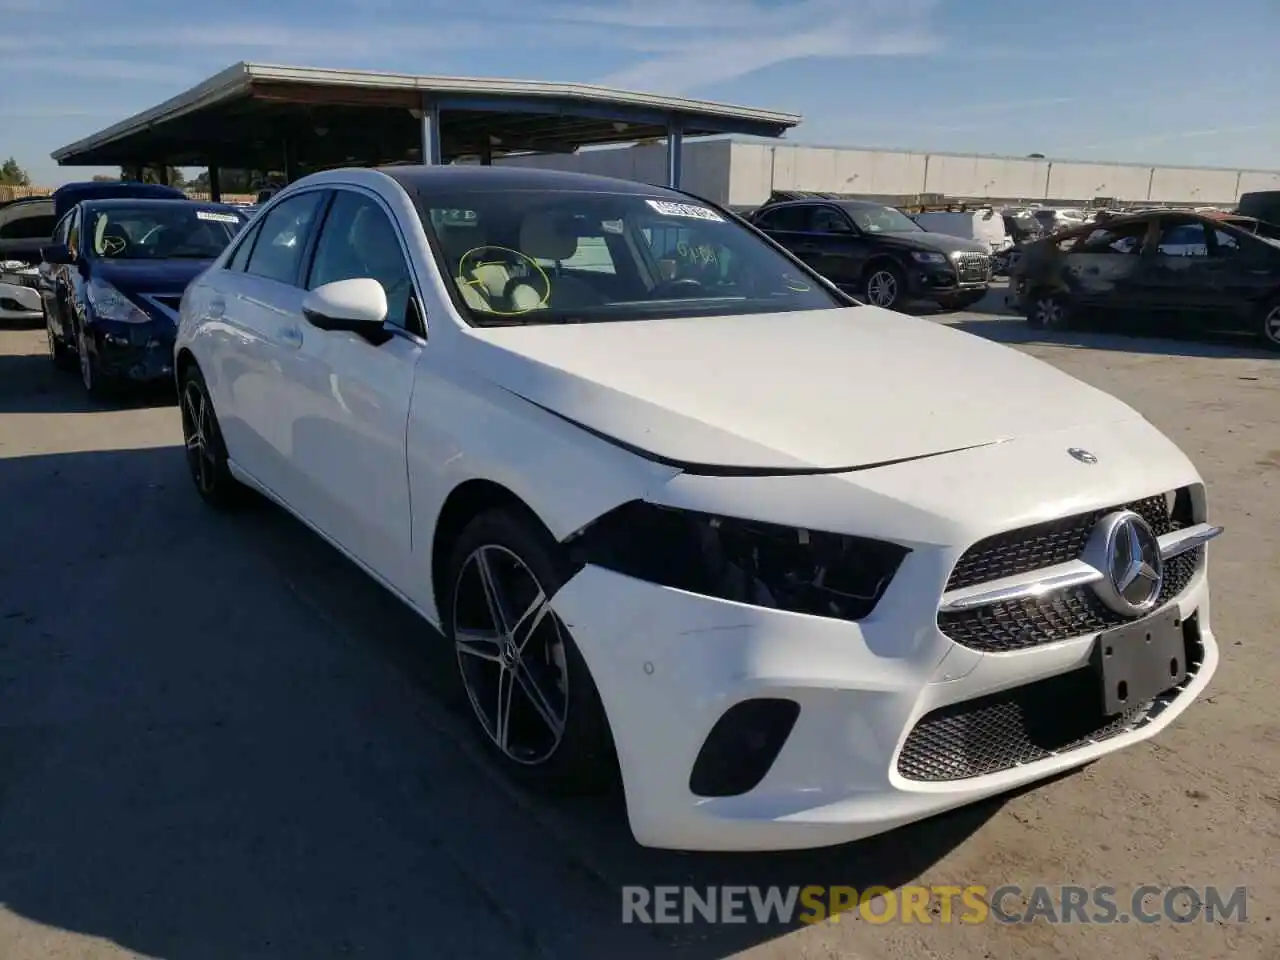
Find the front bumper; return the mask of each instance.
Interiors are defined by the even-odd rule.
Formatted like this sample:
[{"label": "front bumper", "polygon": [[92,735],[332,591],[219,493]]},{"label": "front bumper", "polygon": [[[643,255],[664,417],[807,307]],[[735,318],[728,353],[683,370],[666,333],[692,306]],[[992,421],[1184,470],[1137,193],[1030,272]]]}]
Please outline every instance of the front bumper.
[{"label": "front bumper", "polygon": [[172,323],[161,321],[137,324],[99,321],[90,327],[92,345],[102,376],[141,384],[173,379],[173,349],[175,330]]},{"label": "front bumper", "polygon": [[38,290],[22,285],[0,282],[0,321],[36,322],[43,319],[43,308]]},{"label": "front bumper", "polygon": [[[949,639],[937,626],[938,602],[951,570],[965,549],[986,534],[1151,493],[1151,483],[1173,489],[1199,480],[1167,442],[1141,442],[1155,432],[1135,423],[1083,437],[1104,463],[1127,447],[1132,458],[1084,478],[1039,455],[1051,450],[1065,458],[1065,437],[1050,437],[867,472],[857,482],[880,492],[912,490],[914,517],[902,517],[903,538],[914,546],[872,616],[856,624],[719,600],[634,579],[598,566],[586,566],[553,598],[553,606],[574,635],[601,694],[617,748],[632,832],[644,846],[691,850],[774,850],[822,846],[857,840],[1047,778],[1156,735],[1182,713],[1207,685],[1218,664],[1218,649],[1210,626],[1206,560],[1168,605],[1196,627],[1194,667],[1181,684],[1122,727],[989,773],[948,780],[909,778],[899,771],[904,745],[920,720],[942,707],[997,695],[1087,670],[1097,633],[1005,653],[982,652]],[[760,698],[791,700],[799,713],[767,771],[754,787],[732,796],[697,796],[689,784],[705,742],[731,706]],[[965,503],[970,521],[938,526],[932,543],[917,534],[922,518]],[[1028,463],[1019,484],[995,489],[990,479],[1019,462]],[[794,491],[811,478],[787,478],[774,489]],[[705,484],[763,484],[712,479]],[[821,477],[823,490],[842,480]],[[1130,470],[1148,456],[1146,472]],[[826,499],[816,486],[811,500]]]},{"label": "front bumper", "polygon": [[915,264],[908,272],[908,292],[911,299],[943,300],[973,292],[984,292],[989,288],[990,276],[989,266],[980,278],[961,278],[954,267],[950,265]]}]

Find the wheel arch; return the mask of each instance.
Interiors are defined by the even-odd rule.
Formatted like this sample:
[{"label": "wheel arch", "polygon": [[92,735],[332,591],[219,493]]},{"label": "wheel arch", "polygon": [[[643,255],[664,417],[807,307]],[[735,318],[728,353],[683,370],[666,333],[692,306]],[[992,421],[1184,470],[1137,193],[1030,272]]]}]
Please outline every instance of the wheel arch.
[{"label": "wheel arch", "polygon": [[553,539],[551,532],[530,505],[512,490],[500,483],[486,478],[472,478],[462,482],[449,493],[442,504],[433,529],[430,556],[432,593],[437,613],[444,609],[443,592],[447,587],[445,580],[450,550],[468,524],[476,517],[489,510],[504,507],[516,510],[535,523]]},{"label": "wheel arch", "polygon": [[869,280],[875,270],[888,266],[901,273],[905,272],[904,263],[896,256],[887,252],[880,252],[869,258],[864,266],[861,276],[863,281]]}]

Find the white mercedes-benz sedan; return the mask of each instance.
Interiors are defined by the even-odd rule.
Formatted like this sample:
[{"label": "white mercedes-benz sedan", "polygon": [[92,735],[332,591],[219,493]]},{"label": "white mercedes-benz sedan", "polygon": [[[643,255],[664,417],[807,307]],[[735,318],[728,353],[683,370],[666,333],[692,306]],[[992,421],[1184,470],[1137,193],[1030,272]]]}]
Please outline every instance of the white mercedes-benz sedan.
[{"label": "white mercedes-benz sedan", "polygon": [[826,845],[870,835],[1079,766],[1158,734],[1204,690],[1219,659],[1209,620],[1206,545],[1215,535],[1198,471],[1171,442],[1128,406],[1022,353],[932,322],[861,305],[733,215],[687,194],[631,182],[533,169],[447,166],[336,170],[305,177],[274,196],[183,298],[175,358],[188,461],[199,495],[222,508],[251,488],[285,507],[422,615],[424,643],[447,642],[479,736],[511,773],[560,789],[589,789],[620,775],[632,831],[641,845],[692,850],[776,849]]}]

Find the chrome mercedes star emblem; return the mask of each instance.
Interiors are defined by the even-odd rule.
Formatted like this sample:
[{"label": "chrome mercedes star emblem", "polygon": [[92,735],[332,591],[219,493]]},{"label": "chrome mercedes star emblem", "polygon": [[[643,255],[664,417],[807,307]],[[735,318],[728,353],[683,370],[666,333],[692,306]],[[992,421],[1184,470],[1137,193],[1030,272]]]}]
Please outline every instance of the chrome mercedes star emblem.
[{"label": "chrome mercedes star emblem", "polygon": [[1129,617],[1136,617],[1150,611],[1158,601],[1163,583],[1163,562],[1158,538],[1147,522],[1134,511],[1119,511],[1103,518],[1098,524],[1086,549],[1088,558],[1103,575],[1094,585],[1095,591],[1104,604],[1117,613]]},{"label": "chrome mercedes star emblem", "polygon": [[1068,454],[1081,463],[1090,464],[1095,464],[1098,462],[1096,456],[1087,450],[1076,447],[1068,448]]}]

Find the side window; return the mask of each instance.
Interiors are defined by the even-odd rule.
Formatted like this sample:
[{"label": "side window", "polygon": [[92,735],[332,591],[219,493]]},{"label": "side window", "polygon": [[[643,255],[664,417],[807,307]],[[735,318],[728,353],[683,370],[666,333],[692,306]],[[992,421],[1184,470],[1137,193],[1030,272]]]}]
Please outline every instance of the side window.
[{"label": "side window", "polygon": [[342,190],[337,193],[322,226],[307,284],[308,289],[345,279],[370,278],[378,281],[386,294],[388,306],[388,321],[402,328],[416,326],[409,319],[410,303],[414,289],[411,274],[396,230],[384,209],[373,199],[349,190]]},{"label": "side window", "polygon": [[1171,223],[1163,225],[1157,248],[1159,254],[1169,256],[1208,257],[1207,234],[1201,223]]},{"label": "side window", "polygon": [[1233,235],[1220,230],[1215,231],[1216,248],[1219,256],[1231,256],[1237,254],[1240,250],[1240,245],[1238,239]]},{"label": "side window", "polygon": [[1140,253],[1149,225],[1147,220],[1113,227],[1095,229],[1069,249],[1074,253],[1092,254],[1135,255]]},{"label": "side window", "polygon": [[66,244],[69,249],[77,252],[79,248],[80,232],[80,209],[77,207],[67,215],[68,227]]},{"label": "side window", "polygon": [[809,215],[810,207],[803,205],[792,205],[765,211],[755,222],[761,229],[771,231],[804,231],[809,229]]},{"label": "side window", "polygon": [[261,223],[250,231],[246,233],[233,253],[226,263],[225,269],[229,271],[244,272],[249,257],[257,237],[261,231]]},{"label": "side window", "polygon": [[271,210],[265,217],[245,269],[248,273],[291,285],[296,284],[301,257],[324,192],[316,190],[304,193],[288,198]]},{"label": "side window", "polygon": [[66,244],[68,239],[71,221],[72,217],[70,213],[65,215],[57,224],[54,230],[52,238],[55,244]]},{"label": "side window", "polygon": [[38,239],[45,240],[52,236],[55,225],[53,215],[46,215],[34,214],[14,218],[0,227],[0,239]]},{"label": "side window", "polygon": [[829,207],[815,207],[813,211],[810,226],[811,231],[822,233],[836,233],[847,234],[851,232],[848,223],[840,213]]}]

